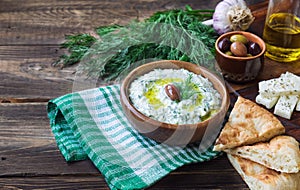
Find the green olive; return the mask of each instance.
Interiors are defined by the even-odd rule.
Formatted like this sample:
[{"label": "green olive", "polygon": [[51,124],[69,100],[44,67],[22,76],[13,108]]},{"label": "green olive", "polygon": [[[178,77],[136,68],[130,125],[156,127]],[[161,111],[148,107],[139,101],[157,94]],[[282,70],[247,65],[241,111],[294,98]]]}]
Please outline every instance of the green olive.
[{"label": "green olive", "polygon": [[232,56],[234,54],[230,51],[225,52],[226,55]]},{"label": "green olive", "polygon": [[233,42],[240,42],[244,44],[247,44],[248,43],[248,39],[243,35],[239,34],[234,34],[236,35],[232,35],[230,38],[230,40],[233,44]]}]

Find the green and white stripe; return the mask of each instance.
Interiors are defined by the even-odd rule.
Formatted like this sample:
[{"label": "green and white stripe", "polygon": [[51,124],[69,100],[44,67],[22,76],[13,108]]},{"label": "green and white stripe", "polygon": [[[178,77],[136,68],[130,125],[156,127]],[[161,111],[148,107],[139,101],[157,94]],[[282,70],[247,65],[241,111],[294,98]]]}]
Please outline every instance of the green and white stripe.
[{"label": "green and white stripe", "polygon": [[88,156],[105,177],[106,180],[111,189],[142,189],[151,185],[161,178],[182,165],[209,160],[220,154],[211,150],[211,148],[201,154],[198,149],[198,145],[190,145],[186,147],[173,147],[163,144],[159,144],[154,141],[139,134],[130,124],[123,113],[119,98],[119,85],[110,86],[92,89],[66,95],[50,101],[48,105],[48,115],[50,119],[50,124],[60,150],[67,161],[72,161],[84,159]]}]

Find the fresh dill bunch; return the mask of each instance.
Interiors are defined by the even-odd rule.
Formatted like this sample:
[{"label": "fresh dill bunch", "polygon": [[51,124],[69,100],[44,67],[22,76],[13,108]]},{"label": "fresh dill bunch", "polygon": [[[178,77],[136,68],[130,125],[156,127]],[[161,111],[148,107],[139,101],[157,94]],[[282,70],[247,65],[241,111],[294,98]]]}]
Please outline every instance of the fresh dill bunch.
[{"label": "fresh dill bunch", "polygon": [[53,64],[54,65],[62,64],[64,68],[64,66],[72,65],[79,62],[81,59],[93,44],[95,43],[96,39],[96,38],[88,34],[79,34],[75,35],[70,35],[66,36],[66,40],[65,42],[61,44],[61,48],[63,48],[68,49],[69,53],[70,54],[65,54],[61,56],[60,55],[60,59]]},{"label": "fresh dill bunch", "polygon": [[213,10],[194,10],[187,5],[186,9],[170,10],[155,13],[147,19],[140,22],[134,21],[125,26],[114,25],[98,27],[96,31],[101,40],[97,40],[93,37],[89,35],[84,35],[85,38],[74,44],[75,39],[80,37],[80,35],[75,35],[73,40],[70,36],[65,43],[70,45],[68,46],[64,45],[71,53],[61,57],[63,64],[68,65],[81,61],[79,72],[87,73],[85,74],[90,77],[95,77],[108,84],[112,81],[116,81],[133,67],[135,63],[143,64],[150,60],[178,60],[190,62],[210,68],[214,68],[214,44],[217,38],[217,34],[211,26],[207,26],[201,23],[201,22],[211,18],[213,14]]},{"label": "fresh dill bunch", "polygon": [[102,26],[96,28],[96,33],[100,36],[102,36],[112,32],[123,27],[123,26],[116,24],[112,24],[114,25]]},{"label": "fresh dill bunch", "polygon": [[190,6],[186,6],[186,10],[170,10],[158,12],[155,13],[147,19],[144,21],[146,22],[167,23],[181,28],[189,32],[205,43],[213,54],[215,53],[214,43],[218,36],[218,35],[213,28],[213,27],[202,24],[201,22],[212,18],[214,11],[215,10],[193,10]]}]

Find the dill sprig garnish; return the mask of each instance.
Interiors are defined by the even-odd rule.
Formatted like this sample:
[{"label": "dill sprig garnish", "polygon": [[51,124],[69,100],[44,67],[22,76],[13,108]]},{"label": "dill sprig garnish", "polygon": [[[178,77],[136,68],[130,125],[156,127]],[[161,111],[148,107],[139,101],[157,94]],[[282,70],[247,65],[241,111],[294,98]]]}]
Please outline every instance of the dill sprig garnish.
[{"label": "dill sprig garnish", "polygon": [[200,92],[198,88],[192,81],[192,74],[189,74],[187,78],[182,82],[179,82],[173,84],[179,89],[180,93],[181,100],[189,99],[196,94],[200,94]]}]

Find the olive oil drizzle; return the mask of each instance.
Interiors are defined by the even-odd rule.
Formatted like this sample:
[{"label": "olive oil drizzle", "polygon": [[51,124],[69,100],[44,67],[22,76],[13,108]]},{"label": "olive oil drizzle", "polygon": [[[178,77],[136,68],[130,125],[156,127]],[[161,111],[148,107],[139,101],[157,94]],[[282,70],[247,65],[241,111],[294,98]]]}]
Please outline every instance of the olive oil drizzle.
[{"label": "olive oil drizzle", "polygon": [[160,92],[160,88],[164,88],[165,85],[172,83],[177,87],[180,89],[180,94],[183,100],[184,99],[188,99],[197,94],[197,96],[193,105],[189,105],[191,106],[184,108],[188,111],[192,111],[196,107],[202,104],[203,96],[199,88],[196,84],[191,81],[191,76],[188,76],[186,80],[184,80],[180,78],[169,78],[159,79],[151,82],[147,85],[147,89],[148,89],[144,94],[150,105],[151,105],[155,108],[153,109],[159,109],[159,108],[164,106],[163,102],[158,97],[158,93]]},{"label": "olive oil drizzle", "polygon": [[158,94],[160,90],[160,88],[162,88],[166,85],[173,82],[179,82],[183,80],[179,78],[166,78],[164,79],[160,79],[150,82],[147,86],[148,91],[145,92],[144,95],[147,99],[149,103],[150,104],[156,109],[158,109],[164,105],[158,97]]}]

